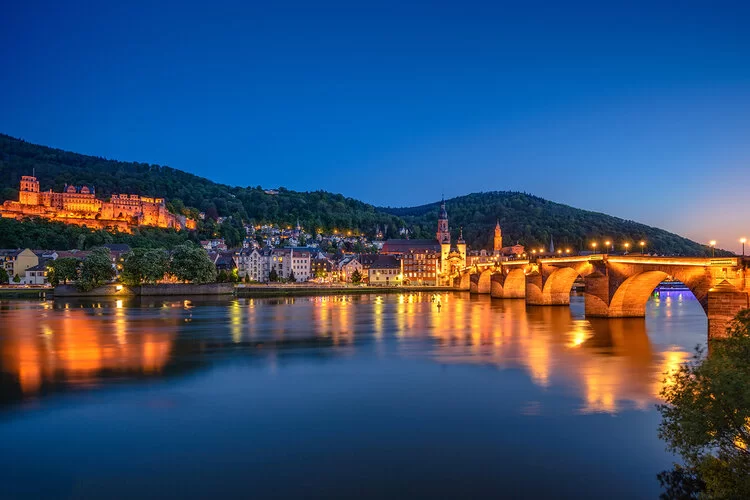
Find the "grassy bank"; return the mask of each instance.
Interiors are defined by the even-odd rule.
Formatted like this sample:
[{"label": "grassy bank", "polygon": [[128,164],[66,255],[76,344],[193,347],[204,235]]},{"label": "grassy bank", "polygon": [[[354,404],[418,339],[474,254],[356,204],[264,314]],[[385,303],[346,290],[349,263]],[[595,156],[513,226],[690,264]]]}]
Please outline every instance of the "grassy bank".
[{"label": "grassy bank", "polygon": [[26,288],[4,287],[0,287],[0,299],[18,298],[19,299],[31,299],[50,298],[52,295],[52,288]]}]

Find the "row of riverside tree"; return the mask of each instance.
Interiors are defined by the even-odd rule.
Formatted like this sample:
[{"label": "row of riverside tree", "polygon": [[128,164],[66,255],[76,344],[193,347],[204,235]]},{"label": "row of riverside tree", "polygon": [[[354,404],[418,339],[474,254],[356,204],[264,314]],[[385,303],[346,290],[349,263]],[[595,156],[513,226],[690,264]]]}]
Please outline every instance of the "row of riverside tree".
[{"label": "row of riverside tree", "polygon": [[[183,283],[207,283],[216,281],[217,275],[216,268],[204,249],[188,242],[177,246],[170,252],[164,249],[136,248],[125,255],[120,276],[122,283],[131,286],[153,284],[170,274]],[[49,265],[48,279],[51,285],[74,284],[80,291],[88,291],[111,281],[116,276],[109,250],[105,248],[95,248],[84,260],[66,257],[52,261]]]}]

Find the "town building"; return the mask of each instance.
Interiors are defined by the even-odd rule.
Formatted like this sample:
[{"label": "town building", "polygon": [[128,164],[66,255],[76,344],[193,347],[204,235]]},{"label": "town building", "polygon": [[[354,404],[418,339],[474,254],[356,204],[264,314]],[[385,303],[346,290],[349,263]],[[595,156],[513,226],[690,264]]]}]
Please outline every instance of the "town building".
[{"label": "town building", "polygon": [[113,194],[108,202],[97,199],[94,188],[66,185],[63,192],[41,191],[39,182],[35,176],[21,176],[18,201],[7,200],[0,207],[0,216],[19,220],[29,217],[37,217],[55,221],[101,229],[118,229],[124,232],[131,232],[134,227],[143,226],[182,229],[195,229],[195,221],[184,216],[172,214],[167,210],[164,199],[141,196],[133,194]]},{"label": "town building", "polygon": [[27,269],[37,266],[40,262],[39,258],[32,250],[28,249],[8,249],[0,250],[0,263],[6,271],[9,277],[11,284],[17,275],[19,280],[24,278]]},{"label": "town building", "polygon": [[25,274],[21,281],[21,283],[28,285],[48,285],[47,272],[47,268],[48,262],[45,261],[37,265],[26,269]]},{"label": "town building", "polygon": [[403,280],[403,276],[401,272],[401,262],[395,255],[379,255],[371,264],[368,271],[368,281],[370,286],[397,286],[402,284]]},{"label": "town building", "polygon": [[311,260],[311,269],[312,277],[319,278],[324,280],[328,280],[332,277],[332,273],[334,269],[334,264],[330,259],[323,257],[318,256]]},{"label": "town building", "polygon": [[440,272],[440,252],[434,249],[418,249],[411,249],[401,256],[403,280],[404,284],[434,286],[438,284]]},{"label": "town building", "polygon": [[262,254],[261,250],[254,248],[243,248],[240,252],[237,261],[238,276],[243,280],[248,280],[258,282],[266,282],[268,278],[267,266],[264,265],[267,261]]},{"label": "town building", "polygon": [[[461,231],[454,247],[451,243],[451,238],[445,201],[442,200],[438,217],[438,225],[435,239],[389,239],[384,244],[380,254],[399,256],[404,262],[409,261],[409,273],[414,273],[414,276],[404,275],[404,279],[422,279],[426,285],[427,278],[432,282],[432,276],[426,276],[432,273],[427,262],[436,262],[436,269],[435,284],[442,285],[451,285],[452,281],[466,265],[466,245]],[[406,257],[413,254],[418,257]],[[417,272],[423,275],[417,277]]]},{"label": "town building", "polygon": [[351,282],[353,273],[357,271],[362,275],[363,267],[359,260],[358,256],[355,254],[345,256],[337,265],[338,273],[338,279],[343,282]]}]

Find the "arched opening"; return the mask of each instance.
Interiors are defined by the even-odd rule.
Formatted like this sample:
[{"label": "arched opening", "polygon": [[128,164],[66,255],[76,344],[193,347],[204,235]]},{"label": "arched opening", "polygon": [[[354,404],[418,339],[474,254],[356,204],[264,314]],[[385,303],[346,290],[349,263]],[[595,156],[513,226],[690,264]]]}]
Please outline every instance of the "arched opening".
[{"label": "arched opening", "polygon": [[477,284],[477,293],[484,294],[489,294],[491,290],[491,281],[492,271],[488,269],[480,273]]},{"label": "arched opening", "polygon": [[632,276],[625,280],[615,292],[610,302],[609,311],[609,315],[613,317],[641,317],[645,316],[646,303],[654,290],[669,274],[661,271],[647,271]]},{"label": "arched opening", "polygon": [[526,294],[526,275],[522,269],[512,269],[505,277],[503,285],[503,298],[525,298]]},{"label": "arched opening", "polygon": [[575,281],[579,276],[579,272],[572,268],[565,267],[555,270],[547,279],[543,288],[543,303],[551,305],[570,305],[570,294]]},{"label": "arched opening", "polygon": [[[645,316],[646,305],[653,292],[659,285],[663,281],[670,275],[663,271],[645,271],[628,278],[621,284],[615,292],[610,302],[609,311],[609,317],[641,317]],[[684,283],[697,299],[700,292],[693,289],[697,284],[683,277],[681,280],[679,274],[673,277]],[[697,282],[698,287],[704,284],[701,282]]]}]

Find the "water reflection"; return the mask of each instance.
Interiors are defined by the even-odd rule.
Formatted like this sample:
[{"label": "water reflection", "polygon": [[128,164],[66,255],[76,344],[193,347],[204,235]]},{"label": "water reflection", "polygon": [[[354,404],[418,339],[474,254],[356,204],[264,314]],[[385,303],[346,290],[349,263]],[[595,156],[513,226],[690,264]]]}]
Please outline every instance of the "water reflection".
[{"label": "water reflection", "polygon": [[[313,347],[316,356],[348,356],[361,349],[383,356],[393,352],[402,357],[427,358],[442,364],[476,364],[523,371],[538,388],[573,393],[580,401],[576,411],[613,413],[626,408],[647,409],[658,397],[664,372],[674,369],[689,356],[693,339],[671,339],[672,324],[685,314],[678,306],[685,298],[662,297],[650,306],[649,316],[662,319],[649,331],[647,319],[584,319],[582,298],[574,298],[571,307],[527,307],[523,300],[492,300],[487,295],[413,293],[397,295],[334,296],[266,299],[201,300],[146,300],[27,302],[0,302],[0,364],[2,371],[1,402],[27,398],[65,388],[103,385],[106,381],[163,376],[167,366],[179,372],[209,361],[213,354],[261,356],[275,368],[279,356],[304,348],[307,356]],[[537,402],[520,410],[537,414],[542,409]],[[696,321],[691,312],[685,320]]]}]

